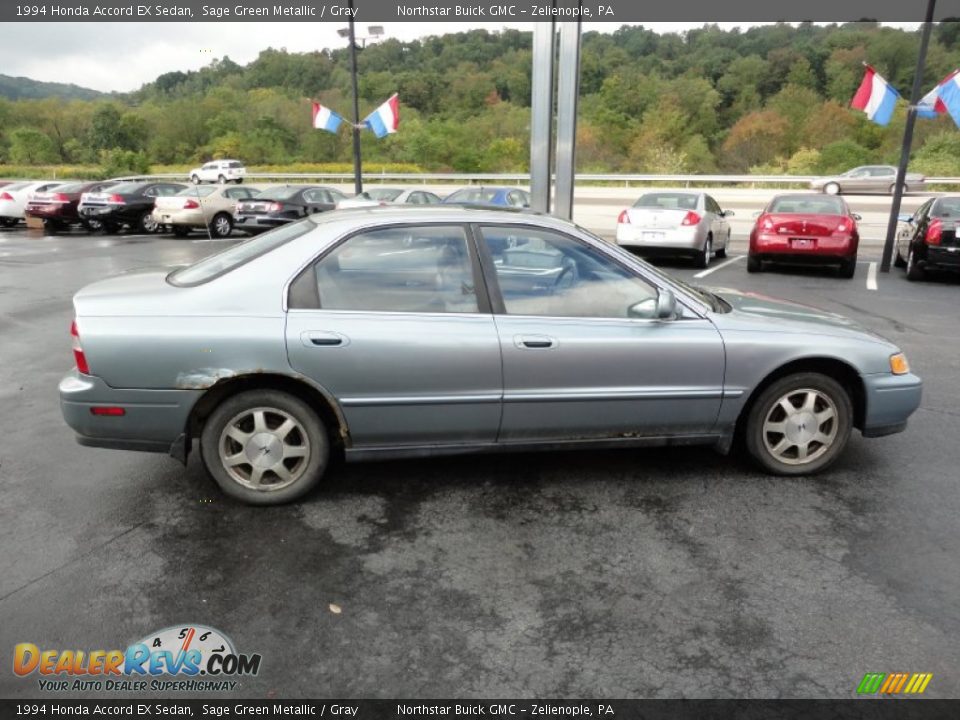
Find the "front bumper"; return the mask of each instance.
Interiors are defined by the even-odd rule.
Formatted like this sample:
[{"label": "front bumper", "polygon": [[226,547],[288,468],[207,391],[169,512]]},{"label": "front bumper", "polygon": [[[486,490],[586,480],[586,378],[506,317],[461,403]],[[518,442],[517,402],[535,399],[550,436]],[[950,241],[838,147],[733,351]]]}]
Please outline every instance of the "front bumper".
[{"label": "front bumper", "polygon": [[[65,421],[77,434],[77,440],[82,445],[123,449],[168,452],[186,431],[189,415],[203,391],[187,390],[159,390],[119,389],[110,387],[101,378],[80,374],[75,368],[61,380],[59,387],[61,410]],[[93,406],[118,406],[124,408],[126,414],[120,417],[95,415],[90,411]]]},{"label": "front bumper", "polygon": [[863,376],[865,395],[865,413],[862,434],[866,437],[876,437],[900,432],[905,429],[909,417],[920,405],[922,397],[922,380],[914,374],[896,375],[888,373],[880,374]]}]

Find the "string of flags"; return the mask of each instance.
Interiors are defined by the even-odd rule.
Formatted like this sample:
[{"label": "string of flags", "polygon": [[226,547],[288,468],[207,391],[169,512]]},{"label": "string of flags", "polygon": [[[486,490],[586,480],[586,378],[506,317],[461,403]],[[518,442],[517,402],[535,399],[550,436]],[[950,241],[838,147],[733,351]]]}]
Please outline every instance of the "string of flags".
[{"label": "string of flags", "polygon": [[[851,107],[863,111],[870,120],[885,127],[891,120],[897,101],[901,96],[871,65],[865,65],[865,75],[851,102]],[[932,119],[947,112],[960,128],[960,70],[955,70],[949,74],[918,102],[916,107],[918,117]]]},{"label": "string of flags", "polygon": [[[398,93],[394,93],[391,97],[372,112],[361,122],[355,126],[359,129],[370,129],[378,139],[397,132],[400,120]],[[317,102],[312,102],[312,127],[333,133],[337,132],[341,124],[345,122],[342,116],[331,109]],[[352,122],[347,124],[353,126]]]}]

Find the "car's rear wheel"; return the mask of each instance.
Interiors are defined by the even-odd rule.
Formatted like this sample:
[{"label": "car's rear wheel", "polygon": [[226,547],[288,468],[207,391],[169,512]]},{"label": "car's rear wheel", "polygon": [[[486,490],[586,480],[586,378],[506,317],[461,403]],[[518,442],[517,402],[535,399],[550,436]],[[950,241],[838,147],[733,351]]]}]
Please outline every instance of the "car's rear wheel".
[{"label": "car's rear wheel", "polygon": [[301,497],[319,482],[329,462],[329,439],[322,421],[310,407],[294,396],[275,390],[251,390],[233,396],[221,403],[206,421],[201,436],[201,449],[205,466],[224,493],[240,501],[257,505],[281,504]]},{"label": "car's rear wheel", "polygon": [[906,276],[908,280],[913,281],[923,280],[925,276],[925,270],[919,265],[913,248],[911,247],[908,251],[908,256],[906,262]]},{"label": "car's rear wheel", "polygon": [[195,185],[197,185],[201,183],[200,179],[198,175],[195,174],[191,176],[191,182]]},{"label": "car's rear wheel", "polygon": [[210,224],[209,228],[212,235],[219,238],[225,238],[230,236],[233,228],[233,221],[228,213],[222,212],[214,216]]},{"label": "car's rear wheel", "polygon": [[700,253],[696,256],[695,261],[696,267],[701,268],[707,268],[710,262],[712,255],[712,236],[708,236]]},{"label": "car's rear wheel", "polygon": [[826,194],[835,195],[840,194],[840,186],[836,183],[832,182],[826,184],[823,189]]},{"label": "car's rear wheel", "polygon": [[762,269],[762,263],[760,259],[752,255],[748,255],[747,260],[747,273],[759,273]]},{"label": "car's rear wheel", "polygon": [[217,180],[218,184],[222,185],[226,183],[226,177],[223,175],[219,175]]},{"label": "car's rear wheel", "polygon": [[833,378],[819,373],[808,372],[790,375],[775,382],[765,389],[752,405],[748,413],[745,438],[748,453],[766,471],[780,475],[806,475],[823,470],[835,461],[847,444],[852,427],[853,407],[847,391]]},{"label": "car's rear wheel", "polygon": [[17,224],[18,220],[17,218],[4,217],[0,219],[0,226],[8,228],[13,227]]},{"label": "car's rear wheel", "polygon": [[82,219],[81,222],[82,227],[89,232],[93,233],[102,231],[104,226],[102,222],[98,220],[94,219]]},{"label": "car's rear wheel", "polygon": [[154,219],[152,210],[144,213],[141,216],[138,223],[139,230],[144,233],[151,234],[158,232],[160,228],[160,224]]},{"label": "car's rear wheel", "polygon": [[839,274],[841,278],[849,279],[854,277],[856,271],[857,261],[856,257],[842,261],[839,270]]},{"label": "car's rear wheel", "polygon": [[[889,186],[888,190],[890,195],[894,195],[896,190],[896,184],[894,183]],[[903,190],[903,195],[907,194],[909,191],[909,186],[904,183]]]}]

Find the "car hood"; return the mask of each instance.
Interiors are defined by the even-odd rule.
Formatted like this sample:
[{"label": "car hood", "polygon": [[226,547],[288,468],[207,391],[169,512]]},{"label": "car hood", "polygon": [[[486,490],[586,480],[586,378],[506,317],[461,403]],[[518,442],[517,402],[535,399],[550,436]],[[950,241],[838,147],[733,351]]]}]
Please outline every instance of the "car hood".
[{"label": "car hood", "polygon": [[723,325],[736,325],[740,329],[750,329],[763,332],[800,333],[847,337],[858,337],[862,339],[892,345],[890,341],[844,316],[814,307],[756,293],[727,288],[709,288],[733,308],[733,312],[717,316]]}]

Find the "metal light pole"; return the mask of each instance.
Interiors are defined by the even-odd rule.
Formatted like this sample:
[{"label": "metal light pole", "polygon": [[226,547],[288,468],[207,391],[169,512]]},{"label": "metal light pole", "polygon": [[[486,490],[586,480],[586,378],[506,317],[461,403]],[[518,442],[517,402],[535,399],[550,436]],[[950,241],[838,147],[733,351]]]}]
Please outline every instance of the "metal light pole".
[{"label": "metal light pole", "polygon": [[[348,6],[351,11],[348,28],[338,30],[338,35],[349,38],[353,103],[353,120],[352,124],[353,144],[353,157],[355,188],[355,193],[359,195],[362,191],[362,169],[360,147],[360,129],[357,60],[357,38],[355,32],[354,13],[353,15],[354,0],[348,0]],[[362,38],[364,48],[368,39],[376,38],[384,34],[384,26],[368,26],[369,35]]]},{"label": "metal light pole", "polygon": [[362,176],[360,146],[359,106],[357,62],[357,52],[353,9],[355,1],[349,0],[348,5],[350,10],[349,33],[353,101],[353,156],[355,192],[358,196],[362,192]]},{"label": "metal light pole", "polygon": [[890,268],[905,180],[909,160],[913,134],[917,112],[917,104],[921,98],[921,83],[929,43],[936,0],[928,0],[925,20],[922,30],[921,41],[906,122],[899,166],[896,178],[896,184],[880,266],[881,272],[889,272]]}]

